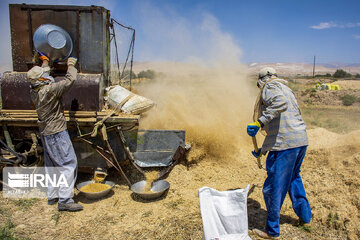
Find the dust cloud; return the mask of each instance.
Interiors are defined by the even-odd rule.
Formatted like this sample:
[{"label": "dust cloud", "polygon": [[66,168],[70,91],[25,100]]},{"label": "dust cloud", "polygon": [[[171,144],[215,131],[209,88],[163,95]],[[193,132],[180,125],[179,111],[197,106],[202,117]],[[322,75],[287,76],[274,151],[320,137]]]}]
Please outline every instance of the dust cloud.
[{"label": "dust cloud", "polygon": [[[246,132],[246,126],[252,117],[253,107],[257,93],[254,81],[248,76],[247,67],[239,62],[241,51],[230,34],[222,31],[217,21],[213,16],[205,14],[200,26],[191,26],[201,31],[194,32],[194,36],[189,36],[190,30],[186,30],[187,38],[203,40],[203,42],[195,41],[188,41],[189,46],[184,46],[184,40],[180,36],[181,42],[178,46],[173,35],[170,47],[168,44],[165,48],[172,47],[172,54],[175,50],[186,52],[197,47],[207,46],[204,51],[196,51],[196,53],[206,52],[206,54],[189,54],[184,62],[170,62],[154,63],[147,66],[164,74],[152,82],[135,86],[137,93],[149,98],[156,102],[156,106],[143,117],[139,126],[144,129],[181,129],[186,130],[186,142],[192,144],[190,160],[199,160],[207,154],[217,159],[224,159],[244,145],[248,145],[252,142]],[[177,21],[177,28],[186,29],[186,24],[179,26],[182,21]],[[158,36],[159,34],[159,25],[156,25]],[[178,49],[180,45],[184,49]]]}]

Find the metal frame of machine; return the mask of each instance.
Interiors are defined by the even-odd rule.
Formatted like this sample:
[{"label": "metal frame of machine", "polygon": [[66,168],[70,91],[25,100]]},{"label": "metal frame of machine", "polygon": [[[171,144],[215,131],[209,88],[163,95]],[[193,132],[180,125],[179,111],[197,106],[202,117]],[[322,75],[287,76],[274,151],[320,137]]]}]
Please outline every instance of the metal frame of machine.
[{"label": "metal frame of machine", "polygon": [[[94,6],[87,7],[79,6],[62,6],[15,4],[9,4],[13,65],[14,71],[4,73],[1,80],[2,110],[0,110],[0,121],[3,131],[0,135],[1,144],[0,149],[0,166],[17,165],[29,166],[41,164],[42,160],[42,146],[38,143],[39,137],[36,113],[30,99],[29,88],[26,73],[34,64],[33,58],[34,50],[32,39],[32,35],[38,26],[47,23],[58,25],[69,33],[74,42],[73,55],[79,58],[78,65],[79,73],[78,78],[70,91],[64,95],[63,102],[69,131],[79,163],[79,170],[86,171],[93,171],[96,167],[107,168],[112,167],[118,171],[130,187],[131,183],[119,163],[127,158],[139,172],[143,173],[142,169],[135,163],[134,154],[138,141],[138,128],[140,115],[118,114],[103,109],[104,89],[111,83],[110,74],[110,41],[115,40],[114,24],[127,28],[133,32],[126,63],[130,60],[131,66],[134,47],[135,30],[125,26],[110,18],[110,11],[102,7]],[[171,154],[164,157],[171,158],[170,165],[159,173],[159,178],[164,176],[183,158],[185,153],[190,147],[185,145],[185,132],[181,133],[182,140],[175,135],[159,129],[159,134],[155,132],[156,138],[164,138],[164,142],[174,142],[173,146],[161,146],[168,149]],[[54,63],[51,68],[56,81],[62,80],[67,67],[62,63]],[[153,157],[164,156],[164,151],[153,146],[150,152],[143,148],[141,154],[151,153]],[[119,60],[117,55],[117,67],[119,71]]]}]

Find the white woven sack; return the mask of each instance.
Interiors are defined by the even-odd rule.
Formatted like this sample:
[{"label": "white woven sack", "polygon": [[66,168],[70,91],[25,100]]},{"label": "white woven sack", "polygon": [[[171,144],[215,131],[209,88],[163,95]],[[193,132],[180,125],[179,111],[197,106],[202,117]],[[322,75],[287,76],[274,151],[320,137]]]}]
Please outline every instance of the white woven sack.
[{"label": "white woven sack", "polygon": [[154,102],[144,97],[135,94],[122,106],[121,110],[126,113],[133,114],[138,114],[143,113],[150,109],[150,108],[154,106]]},{"label": "white woven sack", "polygon": [[252,240],[248,235],[247,201],[247,196],[249,188],[249,184],[245,189],[239,189],[220,192],[214,189],[207,187],[199,188],[200,208],[202,217],[204,234],[204,240]]},{"label": "white woven sack", "polygon": [[154,106],[154,102],[144,97],[137,95],[118,85],[114,87],[108,91],[108,104],[109,102],[111,108],[116,108],[120,105],[121,106],[120,110],[123,112],[130,114],[139,114],[144,112],[148,110],[152,107]]}]

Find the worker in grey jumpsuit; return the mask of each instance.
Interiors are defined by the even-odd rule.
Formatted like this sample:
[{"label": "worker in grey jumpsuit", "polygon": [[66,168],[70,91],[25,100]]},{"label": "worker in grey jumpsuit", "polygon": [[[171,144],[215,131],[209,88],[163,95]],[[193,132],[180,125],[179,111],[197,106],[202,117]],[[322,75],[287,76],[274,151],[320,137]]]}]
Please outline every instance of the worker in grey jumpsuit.
[{"label": "worker in grey jumpsuit", "polygon": [[67,180],[68,186],[60,186],[57,188],[53,186],[48,186],[47,194],[48,198],[48,205],[54,205],[58,200],[58,211],[78,211],[83,209],[82,205],[75,203],[73,199],[73,190],[77,175],[77,160],[74,149],[67,130],[67,125],[61,100],[63,95],[70,89],[77,77],[77,69],[74,67],[78,59],[70,57],[67,62],[68,68],[64,80],[57,82],[49,75],[50,69],[48,65],[49,59],[48,57],[40,53],[40,58],[43,62],[41,67],[35,66],[27,72],[27,76],[30,82],[31,92],[31,98],[36,108],[38,116],[38,124],[44,151],[45,172],[52,175],[56,170],[58,174],[63,174]]}]

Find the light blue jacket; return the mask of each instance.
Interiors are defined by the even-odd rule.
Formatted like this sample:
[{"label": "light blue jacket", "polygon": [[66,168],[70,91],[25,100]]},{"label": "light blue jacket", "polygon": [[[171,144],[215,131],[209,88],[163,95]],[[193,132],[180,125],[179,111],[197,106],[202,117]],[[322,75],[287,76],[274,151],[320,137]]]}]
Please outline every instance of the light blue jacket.
[{"label": "light blue jacket", "polygon": [[268,151],[279,151],[308,145],[308,140],[305,122],[303,121],[299,107],[293,92],[287,85],[287,81],[279,78],[272,77],[271,81],[265,83],[262,93],[262,98],[261,115],[258,120],[265,124],[263,128],[267,134],[262,147],[262,152],[264,153]]}]

